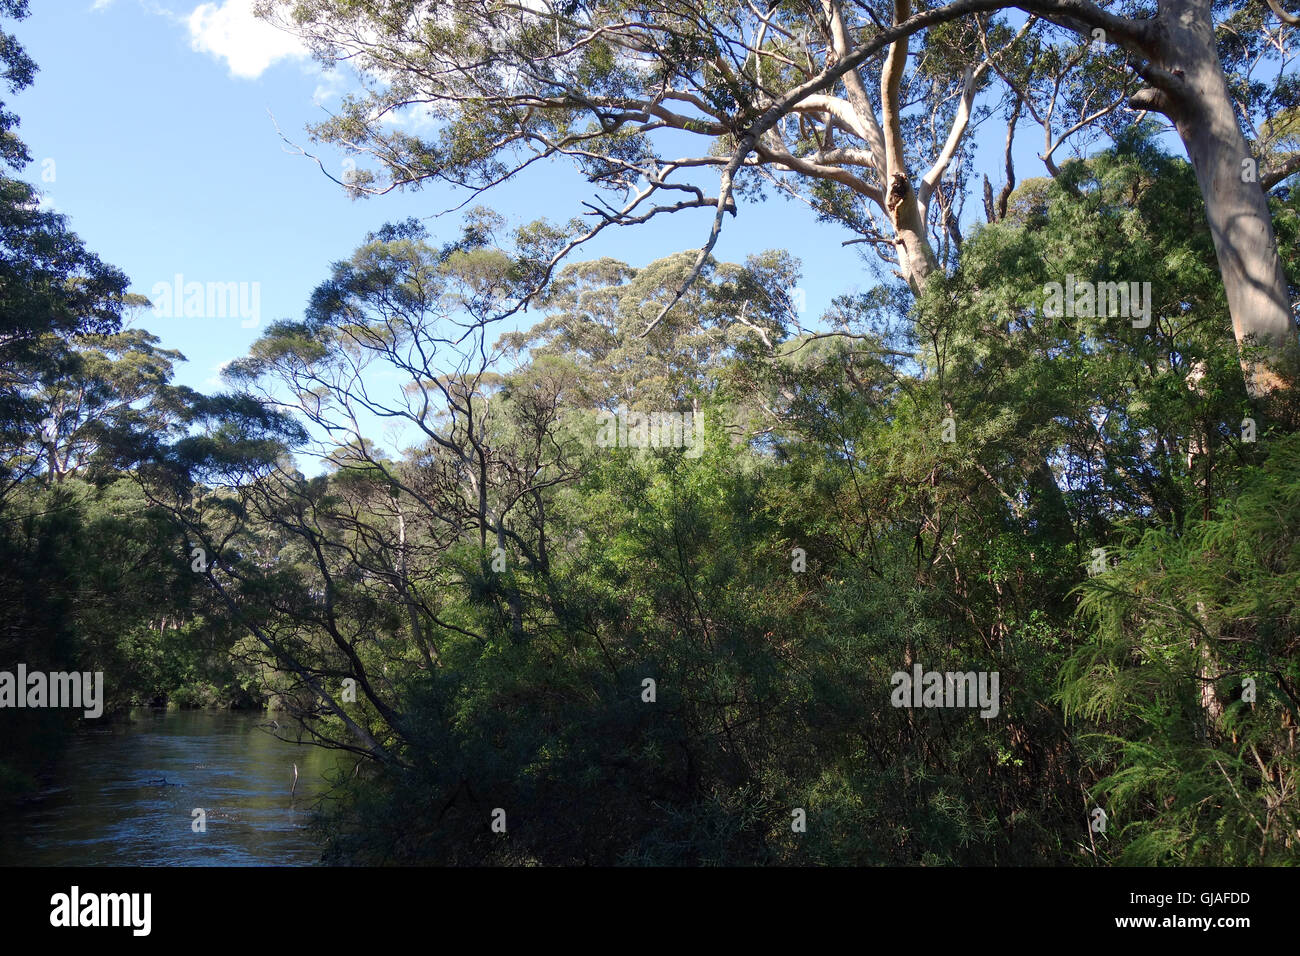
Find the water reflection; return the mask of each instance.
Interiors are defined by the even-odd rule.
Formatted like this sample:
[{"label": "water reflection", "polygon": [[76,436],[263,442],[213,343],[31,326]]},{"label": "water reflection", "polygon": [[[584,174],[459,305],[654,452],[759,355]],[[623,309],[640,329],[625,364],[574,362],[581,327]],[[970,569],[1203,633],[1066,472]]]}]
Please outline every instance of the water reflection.
[{"label": "water reflection", "polygon": [[[8,816],[0,841],[0,863],[13,865],[303,865],[318,862],[321,851],[305,828],[311,807],[328,788],[325,777],[338,765],[340,754],[279,740],[265,729],[270,723],[264,715],[214,711],[165,712],[133,710],[130,722],[78,735],[66,750],[49,785],[31,802]],[[206,810],[206,833],[194,833],[191,826],[195,807]],[[300,773],[295,793],[290,795],[295,762]]]}]

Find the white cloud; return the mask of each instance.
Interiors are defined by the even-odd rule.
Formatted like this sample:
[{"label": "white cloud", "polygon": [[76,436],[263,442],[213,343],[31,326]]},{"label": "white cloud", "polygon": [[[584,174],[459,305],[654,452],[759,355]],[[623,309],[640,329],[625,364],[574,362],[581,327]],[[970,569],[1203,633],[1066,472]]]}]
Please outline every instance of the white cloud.
[{"label": "white cloud", "polygon": [[[219,0],[200,4],[187,16],[172,16],[187,26],[193,49],[226,61],[233,77],[254,79],[281,60],[299,60],[305,72],[318,77],[312,100],[316,105],[328,109],[345,94],[366,91],[359,79],[357,63],[341,64],[330,70],[323,70],[311,60],[309,48],[301,39],[258,18],[253,13],[254,0]],[[439,118],[427,105],[418,104],[398,111],[389,111],[379,121],[382,126],[418,135],[426,134],[437,127]],[[366,73],[380,89],[391,82],[391,76],[372,67]],[[367,35],[365,39],[373,43],[375,37]],[[114,0],[97,0],[106,3]]]},{"label": "white cloud", "polygon": [[339,98],[356,84],[343,75],[342,67],[321,72],[319,81],[313,93],[313,103],[318,106],[328,106],[331,100]]},{"label": "white cloud", "polygon": [[206,379],[203,383],[206,387],[213,388],[220,388],[227,384],[222,377],[227,369],[235,360],[231,358],[211,367],[211,370],[216,374]]},{"label": "white cloud", "polygon": [[309,56],[308,48],[300,39],[257,18],[253,13],[253,0],[221,0],[220,3],[203,3],[190,14],[187,23],[194,51],[208,53],[226,62],[233,76],[254,80],[276,62],[285,59],[303,59]]},{"label": "white cloud", "polygon": [[390,111],[381,118],[380,122],[382,126],[404,131],[412,135],[419,135],[433,130],[438,125],[438,116],[426,105],[414,105],[398,111]]},{"label": "white cloud", "polygon": [[61,211],[54,201],[53,196],[37,191],[29,201],[21,204],[20,208],[33,212],[45,212],[60,213]]}]

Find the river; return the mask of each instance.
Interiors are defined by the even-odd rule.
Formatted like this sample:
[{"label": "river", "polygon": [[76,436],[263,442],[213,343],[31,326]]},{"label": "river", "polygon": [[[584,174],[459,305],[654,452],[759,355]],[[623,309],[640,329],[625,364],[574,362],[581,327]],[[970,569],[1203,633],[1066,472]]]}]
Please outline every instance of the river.
[{"label": "river", "polygon": [[[321,850],[306,827],[312,806],[329,787],[324,776],[340,764],[337,753],[278,739],[268,731],[271,716],[215,710],[169,711],[138,709],[106,729],[80,732],[70,743],[37,796],[9,816],[0,843],[0,865],[57,865],[311,865],[319,862]],[[206,812],[206,832],[194,832],[195,808]],[[293,796],[290,792],[295,762],[300,776]],[[176,786],[158,785],[161,778]]]}]

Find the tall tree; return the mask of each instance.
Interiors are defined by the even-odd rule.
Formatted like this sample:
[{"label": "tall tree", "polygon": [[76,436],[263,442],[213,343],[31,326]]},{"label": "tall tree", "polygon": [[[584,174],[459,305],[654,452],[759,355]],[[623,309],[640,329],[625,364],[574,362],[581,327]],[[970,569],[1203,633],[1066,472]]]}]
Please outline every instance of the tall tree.
[{"label": "tall tree", "polygon": [[[35,460],[18,453],[41,433],[47,409],[37,396],[45,380],[57,376],[68,355],[67,341],[81,334],[113,334],[120,328],[123,309],[128,303],[126,276],[91,253],[68,227],[66,217],[42,206],[37,189],[15,176],[31,162],[31,155],[17,134],[18,118],[0,102],[0,451],[0,502],[27,473]],[[37,67],[11,33],[0,31],[0,63],[8,90],[13,94],[31,85]],[[22,19],[28,15],[27,0],[0,0],[0,14]]]},{"label": "tall tree", "polygon": [[[306,37],[326,63],[346,62],[387,81],[348,102],[340,116],[313,129],[317,137],[372,156],[379,168],[349,179],[354,192],[377,192],[439,178],[481,192],[511,178],[544,158],[566,157],[608,196],[588,205],[591,222],[554,239],[545,278],[564,255],[605,229],[694,208],[713,209],[713,226],[682,289],[697,277],[739,195],[758,186],[762,176],[782,187],[789,179],[809,183],[823,213],[856,226],[865,242],[883,249],[915,292],[938,267],[926,222],[933,215],[951,232],[955,201],[941,183],[966,139],[981,82],[1022,72],[1025,31],[1058,28],[1091,44],[1099,38],[1122,50],[1125,70],[1146,82],[1129,104],[1171,118],[1197,170],[1247,382],[1258,397],[1280,384],[1278,370],[1296,359],[1296,326],[1261,184],[1242,172],[1249,153],[1216,41],[1216,24],[1210,0],[1165,0],[1128,6],[1079,0],[964,0],[915,12],[909,0],[838,0],[774,6],[664,2],[545,4],[543,8],[497,0],[453,4],[404,0],[261,0],[259,10]],[[386,126],[387,116],[408,106],[430,109],[441,121],[433,138]],[[1019,30],[975,16],[1012,7],[1031,15]],[[682,157],[683,132],[701,138],[701,149]],[[717,194],[709,195],[698,174],[717,170]],[[1081,115],[1083,125],[1111,114],[1112,104]],[[918,66],[904,84],[914,36]],[[1247,346],[1261,346],[1266,364],[1257,368]],[[1052,139],[1053,119],[1039,115]]]}]

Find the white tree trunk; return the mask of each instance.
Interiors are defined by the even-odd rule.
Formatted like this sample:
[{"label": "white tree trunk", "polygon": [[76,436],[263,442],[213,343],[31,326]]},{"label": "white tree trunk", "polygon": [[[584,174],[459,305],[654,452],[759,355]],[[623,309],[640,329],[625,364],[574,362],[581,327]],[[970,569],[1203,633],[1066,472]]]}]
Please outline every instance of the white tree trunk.
[{"label": "white tree trunk", "polygon": [[1239,126],[1213,38],[1213,23],[1209,0],[1182,0],[1161,6],[1161,43],[1164,65],[1182,85],[1167,111],[1186,147],[1202,192],[1238,346],[1243,349],[1250,341],[1269,350],[1264,365],[1253,365],[1242,355],[1243,372],[1251,397],[1260,398],[1283,384],[1280,376],[1268,365],[1294,354],[1297,346],[1296,327],[1265,193],[1254,175],[1243,174],[1251,153]]}]

